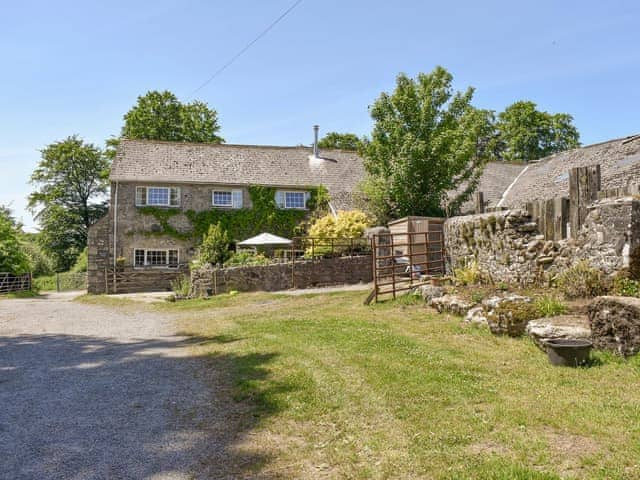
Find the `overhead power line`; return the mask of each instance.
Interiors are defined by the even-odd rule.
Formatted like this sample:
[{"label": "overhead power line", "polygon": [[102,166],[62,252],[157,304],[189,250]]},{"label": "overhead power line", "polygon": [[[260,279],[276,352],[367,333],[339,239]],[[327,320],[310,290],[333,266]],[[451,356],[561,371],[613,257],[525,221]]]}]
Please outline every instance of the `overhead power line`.
[{"label": "overhead power line", "polygon": [[210,83],[219,75],[224,71],[249,49],[272,29],[304,0],[297,0],[265,29],[228,61],[217,70],[204,82],[189,95],[192,96]]}]

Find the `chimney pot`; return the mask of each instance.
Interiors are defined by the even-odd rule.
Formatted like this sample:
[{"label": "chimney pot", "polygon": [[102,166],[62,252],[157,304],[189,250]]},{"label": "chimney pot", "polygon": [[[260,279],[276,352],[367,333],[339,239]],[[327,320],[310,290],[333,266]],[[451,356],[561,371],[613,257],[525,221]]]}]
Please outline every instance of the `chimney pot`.
[{"label": "chimney pot", "polygon": [[318,136],[319,128],[318,124],[313,126],[314,134],[313,153],[313,157],[318,157]]}]

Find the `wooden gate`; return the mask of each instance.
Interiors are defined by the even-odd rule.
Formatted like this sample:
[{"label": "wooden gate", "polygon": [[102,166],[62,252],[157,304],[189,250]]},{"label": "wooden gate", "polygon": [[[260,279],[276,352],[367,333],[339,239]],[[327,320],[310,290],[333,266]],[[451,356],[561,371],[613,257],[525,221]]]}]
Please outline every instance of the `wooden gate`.
[{"label": "wooden gate", "polygon": [[31,273],[27,273],[19,275],[14,275],[10,273],[0,272],[0,294],[22,291],[29,291],[32,287],[32,278]]},{"label": "wooden gate", "polygon": [[369,299],[377,301],[381,295],[390,295],[395,299],[398,292],[408,291],[417,286],[425,283],[434,277],[445,276],[444,218],[407,217],[390,225],[391,233],[377,234],[372,237],[373,271],[374,289]]}]

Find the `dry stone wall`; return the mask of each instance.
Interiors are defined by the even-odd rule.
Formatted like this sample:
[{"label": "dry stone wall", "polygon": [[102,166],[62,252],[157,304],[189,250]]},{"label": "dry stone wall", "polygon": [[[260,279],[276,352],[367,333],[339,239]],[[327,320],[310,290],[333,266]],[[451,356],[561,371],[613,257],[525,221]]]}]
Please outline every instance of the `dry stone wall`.
[{"label": "dry stone wall", "polygon": [[448,255],[448,267],[449,271],[476,261],[481,269],[490,274],[494,281],[525,285],[546,282],[554,275],[580,260],[586,260],[594,267],[610,274],[629,266],[630,260],[640,252],[640,202],[631,196],[617,199],[604,199],[592,204],[583,227],[576,238],[556,241],[546,240],[529,214],[523,210],[512,210],[449,218],[445,224],[445,243]]},{"label": "dry stone wall", "polygon": [[110,221],[109,215],[107,214],[88,229],[88,267],[87,272],[88,292],[94,294],[106,293],[107,275],[107,270],[110,258],[109,255],[111,238]]},{"label": "dry stone wall", "polygon": [[192,294],[199,296],[207,296],[219,293],[224,293],[232,290],[245,291],[279,291],[294,288],[304,288],[335,285],[365,283],[372,282],[372,261],[370,256],[356,256],[332,258],[311,261],[261,266],[251,266],[224,268],[217,268],[206,266],[191,272]]}]

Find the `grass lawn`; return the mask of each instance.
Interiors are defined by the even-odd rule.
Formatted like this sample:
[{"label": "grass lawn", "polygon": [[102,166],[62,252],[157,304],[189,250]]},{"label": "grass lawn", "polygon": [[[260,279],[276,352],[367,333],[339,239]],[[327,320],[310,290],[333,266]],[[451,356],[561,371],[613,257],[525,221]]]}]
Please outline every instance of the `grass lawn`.
[{"label": "grass lawn", "polygon": [[281,295],[245,294],[146,307],[176,313],[184,333],[209,339],[194,347],[194,353],[235,359],[227,368],[236,401],[249,405],[255,423],[238,448],[258,452],[270,459],[254,467],[260,474],[294,478],[432,478],[467,479],[640,478],[640,360],[626,361],[598,352],[591,368],[570,369],[553,367],[530,340],[493,337],[486,329],[461,324],[460,318],[437,314],[407,299],[367,307],[362,305],[363,291],[333,294],[293,297]]},{"label": "grass lawn", "polygon": [[38,297],[38,293],[31,290],[27,290],[29,291],[20,291],[3,294],[0,294],[0,300],[5,299],[17,299],[34,298]]}]

